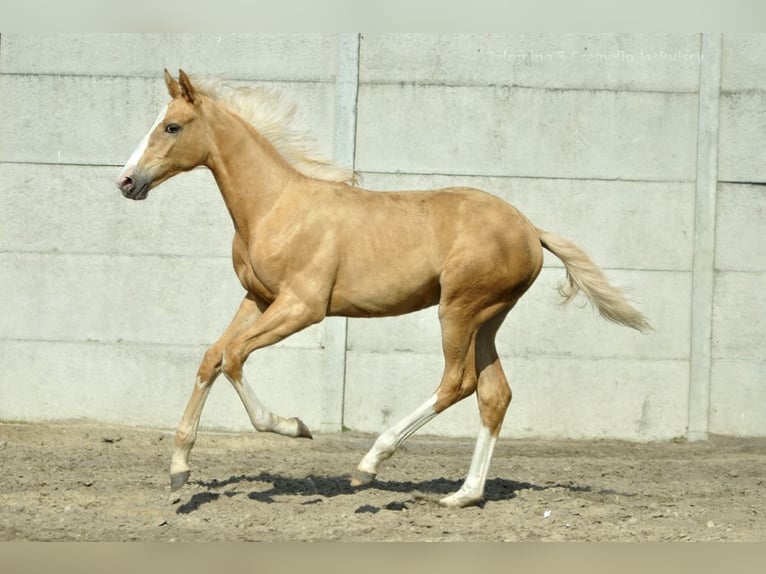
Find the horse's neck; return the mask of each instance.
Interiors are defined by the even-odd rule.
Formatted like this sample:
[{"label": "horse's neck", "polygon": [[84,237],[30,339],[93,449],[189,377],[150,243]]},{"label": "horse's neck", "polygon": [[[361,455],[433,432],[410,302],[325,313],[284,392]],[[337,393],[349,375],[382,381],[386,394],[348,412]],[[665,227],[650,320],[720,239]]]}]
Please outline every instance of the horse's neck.
[{"label": "horse's neck", "polygon": [[269,211],[287,186],[301,177],[279,154],[270,143],[237,117],[222,111],[220,116],[211,130],[214,139],[208,164],[215,178],[234,223],[237,233],[246,239],[260,217]]}]

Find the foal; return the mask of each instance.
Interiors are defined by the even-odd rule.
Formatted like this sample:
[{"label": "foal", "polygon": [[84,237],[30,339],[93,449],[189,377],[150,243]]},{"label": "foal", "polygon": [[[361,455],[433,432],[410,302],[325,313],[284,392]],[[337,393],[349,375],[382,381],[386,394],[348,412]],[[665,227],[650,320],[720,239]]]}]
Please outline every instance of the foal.
[{"label": "foal", "polygon": [[372,317],[398,315],[438,304],[445,366],[441,381],[432,396],[410,415],[380,436],[352,474],[353,485],[370,484],[381,465],[403,441],[442,411],[476,392],[482,424],[467,477],[460,490],[440,500],[447,506],[467,506],[481,501],[492,454],[512,394],[495,348],[495,335],[509,311],[536,279],[543,264],[543,246],[563,261],[569,282],[561,291],[568,301],[581,290],[606,319],[643,331],[650,326],[579,248],[556,235],[539,230],[511,205],[480,190],[462,188],[409,192],[373,192],[354,187],[352,175],[311,152],[306,140],[288,126],[293,112],[272,93],[228,86],[211,80],[191,79],[181,70],[176,80],[165,70],[165,79],[171,99],[126,164],[115,182],[125,197],[142,201],[153,188],[174,175],[201,165],[211,169],[234,224],[233,265],[246,294],[229,327],[204,355],[190,399],[178,427],[170,469],[172,492],[184,485],[190,475],[189,454],[194,444],[203,406],[215,379],[222,372],[237,392],[255,428],[292,437],[312,437],[308,427],[298,418],[284,418],[269,411],[259,400],[243,375],[243,363],[254,350],[273,344],[327,316]]}]

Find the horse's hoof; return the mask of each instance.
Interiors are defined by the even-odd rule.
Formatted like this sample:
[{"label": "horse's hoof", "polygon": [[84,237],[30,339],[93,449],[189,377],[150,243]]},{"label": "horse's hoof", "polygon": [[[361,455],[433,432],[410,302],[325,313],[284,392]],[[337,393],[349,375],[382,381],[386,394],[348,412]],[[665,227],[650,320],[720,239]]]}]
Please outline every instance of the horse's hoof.
[{"label": "horse's hoof", "polygon": [[439,504],[442,506],[452,508],[463,508],[473,506],[480,506],[483,502],[483,497],[477,497],[464,494],[460,492],[457,492],[439,500]]},{"label": "horse's hoof", "polygon": [[295,436],[298,438],[304,438],[313,439],[313,435],[305,423],[298,418],[294,418],[298,425],[298,434]]},{"label": "horse's hoof", "polygon": [[181,472],[170,474],[171,484],[171,493],[175,492],[185,485],[188,480],[190,475],[190,471],[189,470]]},{"label": "horse's hoof", "polygon": [[370,485],[374,480],[376,476],[374,473],[370,473],[363,471],[357,470],[353,471],[351,476],[350,483],[352,487],[361,487]]}]

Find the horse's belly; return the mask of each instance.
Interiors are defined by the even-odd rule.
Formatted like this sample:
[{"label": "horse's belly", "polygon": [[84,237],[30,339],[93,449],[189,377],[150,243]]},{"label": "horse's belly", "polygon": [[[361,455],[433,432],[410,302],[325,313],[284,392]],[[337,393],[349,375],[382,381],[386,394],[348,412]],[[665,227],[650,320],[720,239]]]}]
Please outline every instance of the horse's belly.
[{"label": "horse's belly", "polygon": [[380,281],[376,283],[367,279],[348,284],[338,283],[332,294],[329,307],[328,314],[355,317],[375,317],[399,315],[419,310],[437,304],[439,300],[440,292],[438,278],[434,278],[417,282],[410,280],[403,280],[395,282]]}]

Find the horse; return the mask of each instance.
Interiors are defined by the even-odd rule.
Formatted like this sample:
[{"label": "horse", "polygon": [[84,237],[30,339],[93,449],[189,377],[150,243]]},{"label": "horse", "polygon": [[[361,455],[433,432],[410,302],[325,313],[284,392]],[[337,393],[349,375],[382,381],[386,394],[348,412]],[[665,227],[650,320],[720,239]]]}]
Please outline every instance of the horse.
[{"label": "horse", "polygon": [[170,99],[116,178],[116,185],[126,199],[143,200],[153,188],[175,175],[203,165],[211,171],[235,226],[232,248],[233,267],[246,294],[228,327],[203,356],[191,395],[176,432],[170,467],[171,497],[190,477],[189,455],[194,445],[204,404],[215,379],[222,373],[238,393],[254,428],[290,437],[313,438],[309,428],[298,418],[285,418],[270,411],[259,399],[243,374],[243,365],[253,351],[273,344],[329,316],[364,317],[394,316],[438,305],[444,364],[442,378],[432,395],[403,420],[379,435],[350,476],[352,487],[372,484],[381,465],[411,435],[443,411],[475,392],[481,424],[467,475],[460,489],[438,501],[447,507],[462,507],[481,503],[493,451],[512,395],[495,344],[495,336],[506,316],[539,275],[543,262],[543,247],[564,262],[567,280],[558,288],[567,302],[581,291],[605,319],[644,332],[651,325],[579,247],[556,234],[539,229],[510,204],[486,192],[465,186],[425,191],[369,191],[357,185],[354,173],[337,165],[321,154],[307,133],[295,127],[295,107],[274,90],[261,87],[235,87],[220,79],[188,75],[181,69],[176,80],[166,69],[164,77]]}]

